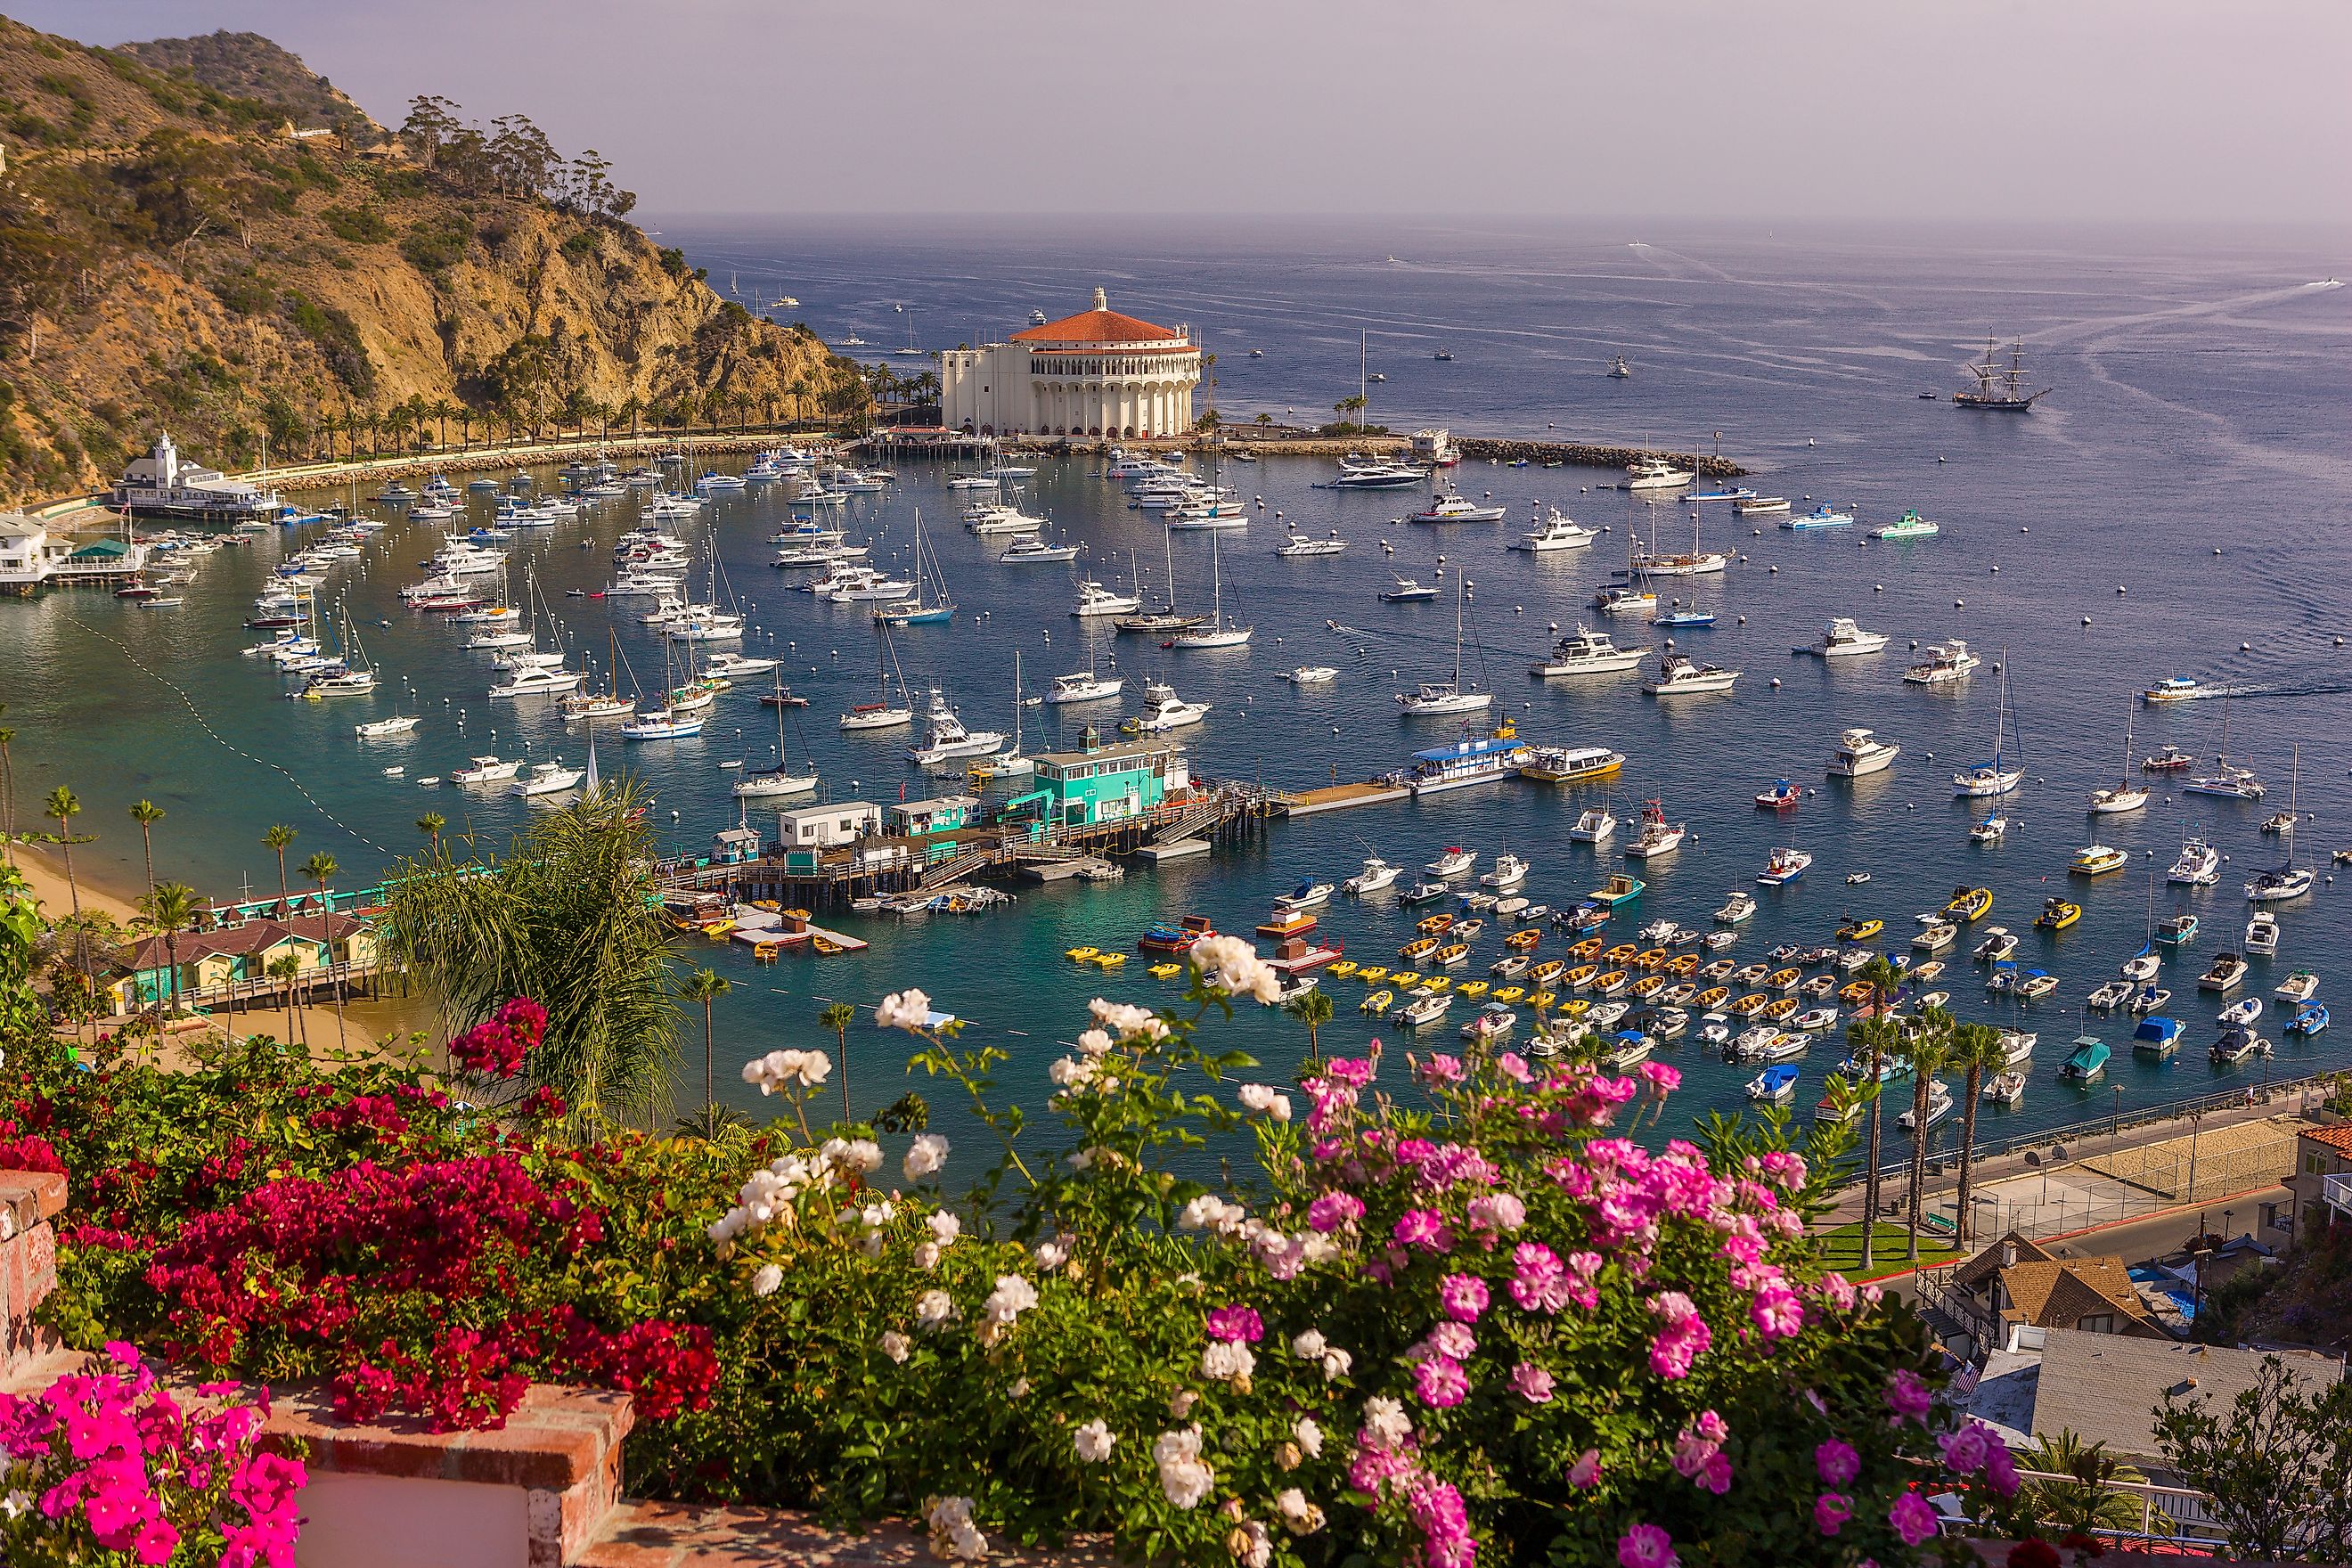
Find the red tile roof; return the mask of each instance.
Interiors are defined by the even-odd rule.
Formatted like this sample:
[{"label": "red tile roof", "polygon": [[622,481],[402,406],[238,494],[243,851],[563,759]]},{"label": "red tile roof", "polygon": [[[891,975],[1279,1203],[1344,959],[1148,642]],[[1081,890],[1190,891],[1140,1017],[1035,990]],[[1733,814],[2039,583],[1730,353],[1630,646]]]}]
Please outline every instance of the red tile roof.
[{"label": "red tile roof", "polygon": [[2352,1122],[2302,1129],[2299,1135],[2334,1150],[2343,1156],[2352,1157]]},{"label": "red tile roof", "polygon": [[1096,309],[1013,333],[1011,341],[1036,342],[1130,343],[1166,342],[1181,339],[1178,331],[1107,309]]}]

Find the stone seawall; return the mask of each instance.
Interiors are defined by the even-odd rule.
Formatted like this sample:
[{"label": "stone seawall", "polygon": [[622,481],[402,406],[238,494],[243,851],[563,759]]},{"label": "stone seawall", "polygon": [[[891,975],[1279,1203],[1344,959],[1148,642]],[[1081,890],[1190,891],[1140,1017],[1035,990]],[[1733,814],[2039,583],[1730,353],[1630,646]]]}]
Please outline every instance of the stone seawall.
[{"label": "stone seawall", "polygon": [[1454,444],[1466,458],[1489,458],[1502,462],[1561,463],[1582,467],[1628,469],[1643,461],[1663,458],[1707,478],[1730,479],[1746,475],[1749,470],[1729,458],[1704,454],[1695,455],[1650,449],[1521,439],[1466,437],[1456,438]]}]

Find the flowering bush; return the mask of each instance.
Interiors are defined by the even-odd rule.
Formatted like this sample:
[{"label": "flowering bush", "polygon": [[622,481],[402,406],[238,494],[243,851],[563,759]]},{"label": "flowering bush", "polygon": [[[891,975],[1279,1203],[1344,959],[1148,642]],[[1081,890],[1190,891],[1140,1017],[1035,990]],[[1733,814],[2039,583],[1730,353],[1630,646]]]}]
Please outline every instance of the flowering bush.
[{"label": "flowering bush", "polygon": [[[1910,1314],[1822,1268],[1803,1233],[1842,1131],[1790,1148],[1786,1121],[1707,1123],[1692,1141],[1658,1132],[1675,1073],[1606,1074],[1583,1041],[1538,1061],[1504,1050],[1330,1058],[1286,1087],[1255,1080],[1250,1058],[1203,1047],[1201,1022],[1265,982],[1246,951],[1200,954],[1183,1016],[1097,1000],[1071,1052],[1046,1067],[1048,1118],[998,1105],[1002,1050],[963,1047],[919,992],[887,997],[877,1015],[918,1037],[912,1067],[958,1089],[997,1149],[960,1200],[940,1186],[962,1163],[946,1138],[807,1125],[832,1063],[817,1050],[765,1055],[742,1073],[787,1113],[766,1128],[669,1141],[614,1131],[583,1146],[527,1112],[486,1121],[450,1103],[414,1063],[322,1077],[289,1055],[257,1047],[170,1080],[119,1062],[91,1075],[36,1068],[16,1103],[18,1121],[56,1143],[89,1205],[67,1247],[58,1321],[83,1342],[131,1324],[186,1360],[275,1377],[324,1376],[353,1415],[404,1407],[450,1426],[495,1421],[533,1376],[627,1387],[645,1418],[628,1448],[632,1490],[811,1506],[839,1521],[896,1513],[922,1520],[942,1557],[1101,1531],[1128,1556],[1250,1568],[1362,1558],[1444,1568],[1539,1561],[1664,1568],[1678,1563],[1907,1562],[1936,1526],[1917,1489],[2014,1491],[2007,1449],[1939,1413],[1926,1337]],[[1255,1145],[1255,1180],[1211,1187],[1203,1151]]]},{"label": "flowering bush", "polygon": [[98,1564],[203,1564],[205,1568],[292,1568],[305,1470],[299,1461],[255,1450],[254,1440],[267,1410],[231,1384],[205,1384],[188,1405],[160,1386],[131,1346],[116,1342],[94,1369],[62,1377],[32,1397],[0,1394],[0,1556],[12,1568]]}]

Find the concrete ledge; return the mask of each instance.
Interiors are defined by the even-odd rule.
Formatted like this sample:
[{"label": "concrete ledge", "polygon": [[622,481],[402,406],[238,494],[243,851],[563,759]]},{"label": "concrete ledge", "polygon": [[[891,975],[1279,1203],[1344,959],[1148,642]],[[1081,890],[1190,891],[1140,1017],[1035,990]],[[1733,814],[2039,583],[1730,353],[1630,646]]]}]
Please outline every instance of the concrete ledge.
[{"label": "concrete ledge", "polygon": [[[615,1508],[580,1560],[577,1568],[898,1568],[932,1562],[924,1533],[898,1521],[877,1524],[860,1535],[824,1528],[808,1513],[744,1507],[696,1507],[632,1500]],[[1021,1568],[1118,1568],[1119,1560],[1110,1555],[1099,1540],[1085,1540],[1050,1552],[992,1549],[987,1562]]]}]

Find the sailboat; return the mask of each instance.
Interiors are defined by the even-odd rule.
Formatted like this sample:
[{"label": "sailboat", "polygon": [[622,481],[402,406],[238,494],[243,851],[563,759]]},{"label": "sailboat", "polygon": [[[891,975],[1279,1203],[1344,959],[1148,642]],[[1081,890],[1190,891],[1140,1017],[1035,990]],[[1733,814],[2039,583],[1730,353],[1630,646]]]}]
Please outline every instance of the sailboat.
[{"label": "sailboat", "polygon": [[1954,776],[1954,794],[1959,797],[1986,797],[2005,795],[2014,791],[2022,781],[2023,769],[2013,765],[2004,752],[2005,722],[2009,709],[2006,692],[2007,658],[2003,649],[2001,679],[1996,714],[1996,739],[1991,760]]},{"label": "sailboat", "polygon": [[891,675],[898,663],[887,625],[881,629],[882,646],[877,651],[877,674],[880,689],[878,700],[856,705],[840,716],[839,726],[845,731],[887,729],[912,723],[914,717],[902,670],[898,672],[898,698],[893,702],[890,691]]},{"label": "sailboat", "polygon": [[[891,626],[944,624],[951,622],[957,605],[940,586],[934,596],[927,599],[925,570],[926,542],[919,510],[916,509],[914,520],[915,548],[914,591],[910,597],[878,605],[872,614],[876,622]],[[939,577],[939,563],[934,552],[930,562],[932,578]]]},{"label": "sailboat", "polygon": [[1217,533],[1213,532],[1213,608],[1207,622],[1178,632],[1171,640],[1171,647],[1181,649],[1225,648],[1246,645],[1253,635],[1254,626],[1240,624],[1222,610],[1222,572]]},{"label": "sailboat", "polygon": [[1034,775],[1035,766],[1034,762],[1023,753],[1022,719],[1024,703],[1022,697],[1021,654],[1016,649],[1014,661],[1013,699],[1015,727],[1011,743],[1005,751],[975,760],[967,770],[970,775],[982,781],[1012,779]]},{"label": "sailboat", "polygon": [[[732,786],[731,794],[741,799],[780,798],[813,792],[821,781],[814,770],[804,773],[793,772],[786,758],[784,727],[787,708],[780,702],[776,706],[778,733],[776,763],[770,768],[746,771]],[[775,689],[780,695],[783,689],[779,671]]]},{"label": "sailboat", "polygon": [[2285,845],[2285,861],[2280,868],[2260,871],[2244,886],[2248,900],[2260,903],[2280,901],[2298,898],[2311,891],[2315,879],[2312,871],[2294,866],[2295,805],[2299,770],[2299,742],[2291,753],[2290,802],[2287,818],[2279,830]]},{"label": "sailboat", "polygon": [[1453,678],[1447,682],[1423,682],[1414,693],[1399,693],[1397,699],[1405,714],[1436,716],[1486,710],[1493,702],[1493,693],[1464,688],[1461,668],[1465,580],[1457,574],[1457,600],[1456,630]]},{"label": "sailboat", "polygon": [[2223,708],[2222,734],[2214,773],[2191,777],[2181,786],[2184,793],[2250,801],[2261,800],[2266,792],[2266,787],[2251,769],[2231,763],[2227,751],[2230,718],[2228,703],[2225,699]]},{"label": "sailboat", "polygon": [[2141,809],[2147,804],[2151,791],[2136,783],[2132,766],[2132,708],[2127,706],[2126,729],[2124,745],[2123,774],[2117,786],[2095,789],[2089,796],[2089,812],[2094,815],[2107,815],[2126,813]]},{"label": "sailboat", "polygon": [[1118,632],[1156,634],[1183,631],[1202,625],[1205,617],[1185,613],[1178,608],[1172,561],[1172,536],[1163,532],[1163,543],[1167,552],[1168,597],[1165,607],[1159,611],[1117,616],[1112,624]]}]

